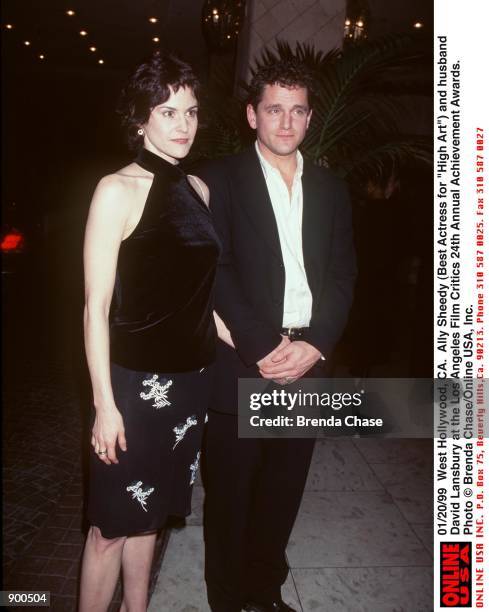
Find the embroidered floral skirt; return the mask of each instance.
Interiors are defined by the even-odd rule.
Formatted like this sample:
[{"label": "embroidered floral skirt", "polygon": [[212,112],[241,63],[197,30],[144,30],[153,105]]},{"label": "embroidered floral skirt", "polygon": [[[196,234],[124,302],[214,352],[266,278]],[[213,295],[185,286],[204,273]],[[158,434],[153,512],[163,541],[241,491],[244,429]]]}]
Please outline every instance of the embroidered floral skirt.
[{"label": "embroidered floral skirt", "polygon": [[200,371],[166,374],[145,373],[127,369],[111,363],[111,380],[116,404],[123,417],[128,451],[115,450],[120,464],[105,465],[92,450],[90,454],[90,479],[88,509],[88,519],[91,525],[99,527],[104,537],[111,538],[153,531],[163,527],[168,516],[187,516],[191,511],[191,499],[192,487],[198,472],[202,437],[211,388],[212,368],[206,368]]}]

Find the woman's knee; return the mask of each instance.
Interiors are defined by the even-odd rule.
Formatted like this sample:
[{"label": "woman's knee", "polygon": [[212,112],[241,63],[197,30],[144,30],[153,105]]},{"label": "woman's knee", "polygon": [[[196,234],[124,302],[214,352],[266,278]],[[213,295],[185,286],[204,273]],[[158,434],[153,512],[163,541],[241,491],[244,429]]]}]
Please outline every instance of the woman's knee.
[{"label": "woman's knee", "polygon": [[99,528],[95,526],[91,526],[87,535],[87,539],[95,548],[97,552],[102,554],[107,551],[122,548],[127,538],[126,537],[106,538],[103,536]]}]

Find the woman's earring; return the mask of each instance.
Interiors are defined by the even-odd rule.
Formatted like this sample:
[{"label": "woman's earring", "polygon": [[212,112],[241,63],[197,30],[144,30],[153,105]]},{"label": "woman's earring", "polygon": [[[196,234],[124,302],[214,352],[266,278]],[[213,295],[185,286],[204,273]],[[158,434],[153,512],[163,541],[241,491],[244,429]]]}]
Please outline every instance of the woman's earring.
[{"label": "woman's earring", "polygon": [[137,133],[139,136],[143,136],[144,134],[144,130],[141,128],[139,128],[137,132]]}]

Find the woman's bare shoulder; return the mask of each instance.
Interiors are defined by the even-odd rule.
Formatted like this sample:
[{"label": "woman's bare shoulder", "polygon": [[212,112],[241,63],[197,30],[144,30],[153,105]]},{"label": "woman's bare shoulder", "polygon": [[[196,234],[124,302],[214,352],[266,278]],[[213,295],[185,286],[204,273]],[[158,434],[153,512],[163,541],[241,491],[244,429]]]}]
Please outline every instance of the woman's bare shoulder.
[{"label": "woman's bare shoulder", "polygon": [[151,182],[152,175],[139,167],[136,163],[132,163],[112,173],[101,178],[97,185],[94,197],[96,199],[102,198],[104,201],[117,199],[118,201],[134,197],[135,192],[142,190],[147,189]]},{"label": "woman's bare shoulder", "polygon": [[133,162],[118,170],[115,174],[123,180],[132,181],[150,180],[153,178],[153,174],[146,170],[136,163]]},{"label": "woman's bare shoulder", "polygon": [[101,178],[98,185],[104,189],[115,190],[133,189],[142,186],[152,179],[153,175],[143,169],[135,163],[132,163],[111,174],[109,174]]}]

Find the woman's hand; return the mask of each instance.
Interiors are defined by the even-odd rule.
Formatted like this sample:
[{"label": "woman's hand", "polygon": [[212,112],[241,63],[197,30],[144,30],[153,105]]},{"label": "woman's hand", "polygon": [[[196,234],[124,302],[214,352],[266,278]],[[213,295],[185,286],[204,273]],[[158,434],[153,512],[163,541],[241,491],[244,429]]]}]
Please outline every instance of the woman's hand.
[{"label": "woman's hand", "polygon": [[115,408],[111,409],[98,409],[96,415],[92,431],[92,436],[91,443],[99,459],[108,465],[113,464],[119,464],[116,454],[116,441],[123,452],[127,450],[123,420],[119,411]]}]

